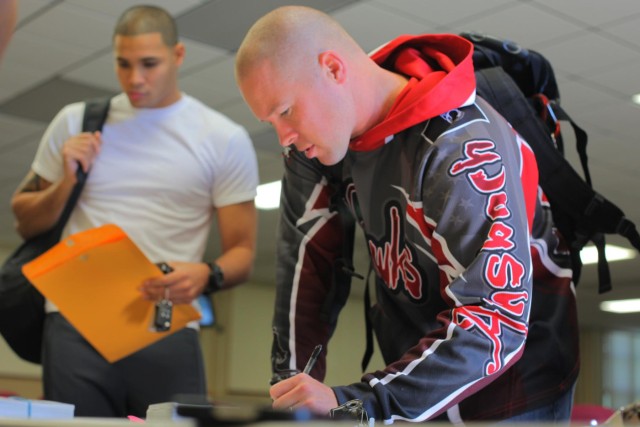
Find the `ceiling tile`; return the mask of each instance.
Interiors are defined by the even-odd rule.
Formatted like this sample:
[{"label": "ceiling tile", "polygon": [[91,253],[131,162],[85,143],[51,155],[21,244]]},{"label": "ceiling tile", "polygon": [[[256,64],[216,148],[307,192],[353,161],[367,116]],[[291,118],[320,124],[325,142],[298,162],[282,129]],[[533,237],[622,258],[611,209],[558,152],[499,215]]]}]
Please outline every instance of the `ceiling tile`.
[{"label": "ceiling tile", "polygon": [[90,49],[65,44],[52,39],[40,36],[23,31],[18,31],[12,39],[10,47],[7,52],[4,60],[7,64],[11,64],[33,69],[43,69],[48,73],[54,73],[92,53]]},{"label": "ceiling tile", "polygon": [[61,108],[67,104],[97,97],[112,95],[114,93],[93,86],[89,86],[76,83],[57,78],[54,78],[13,99],[1,105],[0,106],[0,113],[18,116],[26,118],[48,122],[54,117]]},{"label": "ceiling tile", "polygon": [[511,1],[509,6],[493,10],[491,14],[480,14],[474,17],[470,17],[464,21],[456,22],[454,26],[456,32],[463,31],[475,31],[514,41],[525,47],[532,48],[537,44],[550,40],[555,40],[582,29],[577,25],[563,20],[551,14],[531,6],[525,2],[516,2]]},{"label": "ceiling tile", "polygon": [[585,81],[574,78],[565,78],[556,73],[556,76],[561,99],[561,105],[571,114],[593,111],[594,108],[611,108],[619,103],[619,99],[604,88],[600,87],[596,87],[588,81]]},{"label": "ceiling tile", "polygon": [[[370,51],[400,35],[397,29],[402,29],[402,34],[419,34],[426,31],[427,26],[405,17],[391,12],[384,8],[379,7],[375,4],[363,3],[356,3],[356,4],[345,7],[335,12],[333,16],[351,35],[361,46],[366,51]],[[362,19],[363,14],[369,18],[365,21]]]},{"label": "ceiling tile", "polygon": [[[626,157],[635,150],[638,144],[638,137],[637,124],[640,119],[640,107],[629,102],[625,105],[619,103],[616,108],[611,108],[600,110],[594,110],[591,116],[585,113],[585,123],[598,123],[599,126],[609,129],[616,140],[626,148],[620,151]],[[624,162],[632,171],[637,171],[637,165],[633,162]],[[608,156],[606,151],[602,153],[604,157]]]},{"label": "ceiling tile", "polygon": [[113,17],[82,8],[70,3],[63,2],[50,9],[47,13],[40,16],[21,27],[18,32],[24,32],[44,39],[68,48],[81,48],[95,50],[104,48],[110,44],[114,23]]},{"label": "ceiling tile", "polygon": [[553,44],[537,50],[548,58],[556,70],[561,70],[566,73],[581,75],[585,73],[600,72],[608,68],[627,63],[630,58],[638,58],[638,53],[627,47],[614,42],[596,33],[584,31],[580,31],[576,36],[566,40],[559,40]]},{"label": "ceiling tile", "polygon": [[63,79],[77,83],[100,88],[110,91],[120,91],[120,86],[115,74],[113,54],[109,52],[82,63],[75,67],[70,69],[62,75]]},{"label": "ceiling tile", "polygon": [[611,66],[600,72],[591,74],[589,80],[603,87],[611,89],[630,102],[633,95],[640,93],[640,60],[637,55],[634,59],[624,63],[624,66]]},{"label": "ceiling tile", "polygon": [[[84,8],[92,11],[99,12],[117,18],[127,9],[133,6],[141,4],[140,0],[119,0],[115,1],[95,0],[64,0],[68,3],[72,4],[76,7]],[[155,5],[163,8],[175,16],[203,2],[199,0],[145,0],[143,4]]]},{"label": "ceiling tile", "polygon": [[[221,0],[204,4],[178,17],[177,21],[181,34],[186,37],[231,51],[236,51],[250,26],[261,16],[276,7],[292,3],[285,0]],[[353,2],[355,0],[303,0],[294,2],[299,5],[314,6],[323,10],[333,10]]]},{"label": "ceiling tile", "polygon": [[40,67],[36,68],[23,66],[7,61],[3,61],[0,71],[0,103],[5,102],[37,85],[50,78],[50,74],[47,69]]},{"label": "ceiling tile", "polygon": [[608,25],[603,30],[604,33],[613,35],[619,42],[624,44],[640,53],[640,35],[639,31],[640,25],[640,15],[634,15],[633,19],[629,19],[614,25]]},{"label": "ceiling tile", "polygon": [[185,47],[185,59],[183,64],[181,67],[181,72],[186,73],[194,69],[199,69],[202,65],[211,63],[213,61],[218,61],[229,55],[226,50],[209,45],[183,37],[181,40]]},{"label": "ceiling tile", "polygon": [[613,1],[591,0],[534,0],[530,3],[536,7],[547,10],[565,19],[572,20],[579,20],[589,26],[599,25],[622,19],[628,19],[630,11],[637,11],[636,16],[640,13],[637,0],[617,0]]},{"label": "ceiling tile", "polygon": [[424,32],[440,32],[440,28],[449,24],[466,20],[471,17],[480,16],[487,14],[491,14],[498,9],[505,9],[515,6],[514,0],[485,0],[481,1],[473,0],[456,0],[453,8],[454,3],[443,1],[405,0],[396,0],[392,1],[384,0],[371,0],[371,4],[388,10],[422,25]]},{"label": "ceiling tile", "polygon": [[42,134],[46,125],[44,122],[31,120],[23,118],[4,114],[0,114],[0,129],[3,129],[2,137],[0,140],[0,153],[4,154],[4,147],[14,145],[18,143],[23,139],[35,135]]},{"label": "ceiling tile", "polygon": [[19,0],[18,7],[18,27],[26,20],[31,19],[34,15],[38,13],[42,10],[46,8],[51,6],[51,2],[40,0]]}]

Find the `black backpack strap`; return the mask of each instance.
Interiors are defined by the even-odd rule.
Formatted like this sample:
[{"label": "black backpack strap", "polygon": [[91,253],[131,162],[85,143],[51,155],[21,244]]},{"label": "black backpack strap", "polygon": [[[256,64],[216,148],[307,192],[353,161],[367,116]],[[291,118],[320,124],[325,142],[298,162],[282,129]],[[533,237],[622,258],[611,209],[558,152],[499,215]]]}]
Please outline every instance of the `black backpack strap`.
[{"label": "black backpack strap", "polygon": [[90,132],[101,131],[108,115],[111,99],[110,97],[106,98],[98,98],[86,101],[85,104],[85,109],[82,128],[83,132]]},{"label": "black backpack strap", "polygon": [[556,101],[551,101],[551,107],[556,115],[557,120],[563,120],[569,122],[574,132],[576,140],[576,150],[579,156],[585,179],[585,180],[592,187],[592,183],[588,166],[588,158],[586,149],[588,140],[587,133],[580,127],[577,124],[561,106]]},{"label": "black backpack strap", "polygon": [[568,121],[573,130],[576,140],[576,148],[584,174],[584,178],[588,185],[592,188],[592,182],[588,166],[587,144],[588,140],[587,134],[569,115],[560,105],[557,101],[550,99],[545,95],[541,93],[531,97],[532,104],[538,115],[546,124],[556,143],[558,149],[564,156],[564,145],[562,135],[560,131],[560,121]]},{"label": "black backpack strap", "polygon": [[[85,103],[85,108],[82,125],[82,132],[93,132],[101,130],[106,120],[108,114],[111,98],[109,97],[90,100]],[[71,193],[63,211],[58,221],[55,226],[61,234],[62,230],[67,222],[75,206],[86,181],[87,174],[79,166],[76,173],[77,181]]]},{"label": "black backpack strap", "polygon": [[[370,286],[371,274],[373,270],[373,265],[370,263],[365,284],[364,297],[364,306],[365,328],[365,339],[366,337],[365,350],[361,363],[361,368],[363,373],[365,372],[370,361],[374,351],[373,334],[373,327],[371,319],[371,307]],[[376,279],[374,277],[374,284]]]}]

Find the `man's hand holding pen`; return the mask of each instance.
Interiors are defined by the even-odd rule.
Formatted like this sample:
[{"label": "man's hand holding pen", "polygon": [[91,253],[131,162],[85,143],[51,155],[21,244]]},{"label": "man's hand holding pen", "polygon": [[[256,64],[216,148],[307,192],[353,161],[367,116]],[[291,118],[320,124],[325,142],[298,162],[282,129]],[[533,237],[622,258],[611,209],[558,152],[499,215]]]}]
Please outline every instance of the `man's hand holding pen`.
[{"label": "man's hand holding pen", "polygon": [[306,408],[316,414],[326,416],[330,410],[338,405],[334,392],[331,388],[316,380],[307,374],[300,373],[287,379],[285,379],[271,386],[270,391],[270,395],[273,401],[272,405],[274,409],[280,409],[284,410],[289,409]]},{"label": "man's hand holding pen", "polygon": [[302,373],[297,373],[272,385],[270,389],[270,395],[273,401],[272,405],[274,409],[289,409],[306,408],[318,415],[327,415],[331,409],[337,407],[337,400],[332,389],[321,382],[316,380],[309,375],[322,349],[321,345],[315,346],[315,348]]}]

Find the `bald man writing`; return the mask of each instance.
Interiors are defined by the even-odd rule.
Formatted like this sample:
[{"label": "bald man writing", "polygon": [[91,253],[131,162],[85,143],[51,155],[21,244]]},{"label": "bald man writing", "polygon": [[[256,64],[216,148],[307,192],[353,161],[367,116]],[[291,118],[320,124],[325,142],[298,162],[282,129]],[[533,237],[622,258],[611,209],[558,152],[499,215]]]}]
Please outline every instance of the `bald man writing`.
[{"label": "bald man writing", "polygon": [[[401,36],[368,56],[337,22],[324,13],[304,6],[279,7],[261,18],[251,27],[236,56],[236,80],[245,100],[257,119],[271,124],[286,152],[277,247],[277,291],[273,321],[272,367],[275,383],[270,390],[274,408],[307,407],[319,415],[357,398],[370,416],[389,424],[396,420],[418,422],[429,420],[470,421],[568,421],[578,369],[577,319],[568,258],[561,249],[562,239],[555,233],[549,209],[538,190],[536,161],[526,142],[482,99],[476,96],[471,44],[453,34]],[[323,384],[327,352],[323,352],[310,374],[300,373],[316,344],[327,346],[349,293],[354,224],[363,229],[375,276],[376,302],[368,311],[385,365],[364,374],[358,383],[330,386]]]}]

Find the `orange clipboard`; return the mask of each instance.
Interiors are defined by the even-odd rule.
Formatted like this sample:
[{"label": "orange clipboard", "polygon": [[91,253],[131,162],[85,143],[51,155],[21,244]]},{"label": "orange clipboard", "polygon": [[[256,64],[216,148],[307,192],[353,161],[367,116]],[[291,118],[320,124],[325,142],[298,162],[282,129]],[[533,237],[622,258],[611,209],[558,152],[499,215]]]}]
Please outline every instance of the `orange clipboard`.
[{"label": "orange clipboard", "polygon": [[190,304],[177,304],[173,306],[171,328],[164,332],[157,332],[152,329],[155,306],[154,302],[144,300],[138,289],[144,280],[162,275],[161,270],[146,257],[122,229],[115,225],[109,224],[71,235],[34,260],[24,265],[22,271],[29,281],[48,299],[53,302],[67,319],[92,346],[109,362],[114,362],[135,352],[183,328],[188,322],[200,319],[200,313]]}]

